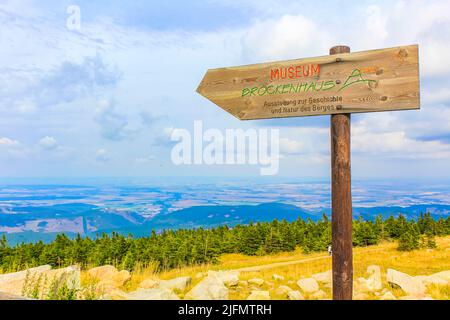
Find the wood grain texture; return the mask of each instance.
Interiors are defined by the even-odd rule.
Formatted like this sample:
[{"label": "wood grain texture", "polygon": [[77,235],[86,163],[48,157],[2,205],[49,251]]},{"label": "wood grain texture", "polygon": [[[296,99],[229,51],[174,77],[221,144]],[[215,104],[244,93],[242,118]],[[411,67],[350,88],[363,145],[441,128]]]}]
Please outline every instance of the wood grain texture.
[{"label": "wood grain texture", "polygon": [[[331,174],[332,220],[332,248],[333,300],[351,300],[353,288],[352,231],[352,206],[351,183],[351,151],[350,140],[351,114],[335,114],[330,116],[331,158]],[[330,49],[330,54],[336,54],[344,52],[349,52],[351,48],[344,46],[337,46]]]},{"label": "wood grain texture", "polygon": [[[196,91],[240,120],[276,118],[332,114],[420,109],[418,50],[417,44],[392,48],[350,53],[343,53],[319,57],[208,70]],[[290,67],[305,67],[309,65],[320,65],[320,73],[299,77],[272,77],[272,70],[286,70]]]},{"label": "wood grain texture", "polygon": [[350,138],[350,114],[331,115],[331,144],[332,148],[331,152],[332,206],[332,247],[333,299],[338,300],[348,300],[352,299],[353,270],[352,249],[352,206],[351,183]]},{"label": "wood grain texture", "polygon": [[[351,183],[351,147],[350,142],[351,134],[350,130],[351,126],[351,114],[335,114],[330,116],[331,164],[332,230],[332,248],[333,298],[335,300],[351,300],[353,288],[352,227],[352,206]],[[346,46],[337,46],[330,49],[330,55],[346,52],[350,52],[350,48]]]}]

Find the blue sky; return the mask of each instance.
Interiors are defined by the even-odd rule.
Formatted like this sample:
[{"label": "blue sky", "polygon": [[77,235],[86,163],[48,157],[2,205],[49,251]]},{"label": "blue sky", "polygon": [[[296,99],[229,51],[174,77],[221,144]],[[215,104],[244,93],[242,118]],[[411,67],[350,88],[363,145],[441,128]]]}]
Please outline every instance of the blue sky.
[{"label": "blue sky", "polygon": [[[329,174],[329,116],[319,117],[240,122],[197,94],[195,90],[205,71],[209,68],[305,57],[327,54],[330,47],[337,44],[346,44],[356,51],[419,43],[420,49],[422,106],[420,111],[388,112],[352,115],[352,172],[354,178],[417,178],[450,179],[450,47],[450,2],[444,1],[225,1],[9,1],[0,3],[0,165],[0,177],[65,177],[140,176],[144,177],[195,176],[236,176],[254,178],[259,177],[259,166],[174,166],[169,159],[172,143],[169,138],[173,128],[192,129],[194,120],[202,120],[206,128],[280,128],[281,143],[280,177],[309,178],[327,178]],[[68,5],[78,5],[81,11],[81,27],[79,31],[69,30],[66,25]]]}]

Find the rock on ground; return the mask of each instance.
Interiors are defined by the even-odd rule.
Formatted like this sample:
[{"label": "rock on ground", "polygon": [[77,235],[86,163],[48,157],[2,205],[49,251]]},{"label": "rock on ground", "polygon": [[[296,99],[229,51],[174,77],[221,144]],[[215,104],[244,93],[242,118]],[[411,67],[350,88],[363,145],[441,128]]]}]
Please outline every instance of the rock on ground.
[{"label": "rock on ground", "polygon": [[35,287],[39,288],[39,294],[43,296],[47,294],[50,287],[56,284],[59,286],[65,285],[70,289],[80,289],[80,268],[77,266],[70,266],[65,268],[55,269],[51,269],[51,265],[39,266],[41,267],[32,268],[19,272],[0,275],[0,291],[2,291],[9,294],[21,296],[28,291]]},{"label": "rock on ground", "polygon": [[395,296],[392,294],[393,293],[389,291],[385,293],[378,299],[383,300],[397,300]]},{"label": "rock on ground", "polygon": [[77,289],[77,290],[81,288],[81,284],[80,277],[81,271],[78,266],[68,266],[70,267],[49,270],[44,272],[44,276],[47,278],[47,283],[51,284],[54,281],[60,281],[60,283],[65,283],[69,289]]},{"label": "rock on ground", "polygon": [[195,300],[227,300],[229,295],[229,290],[219,278],[208,276],[200,282],[195,286],[186,294],[185,298]]},{"label": "rock on ground", "polygon": [[406,296],[400,297],[400,300],[432,300],[434,299],[430,296],[428,295],[408,295]]},{"label": "rock on ground", "polygon": [[248,285],[248,281],[242,280],[238,282],[238,285],[242,287],[247,287]]},{"label": "rock on ground", "polygon": [[27,298],[19,295],[9,294],[11,293],[0,292],[0,301],[3,300],[32,300],[34,299]]},{"label": "rock on ground", "polygon": [[331,285],[332,281],[332,271],[330,270],[320,273],[314,274],[311,277],[317,281],[317,282],[326,284],[327,285]]},{"label": "rock on ground", "polygon": [[367,272],[369,276],[366,282],[366,285],[370,292],[371,291],[378,291],[382,289],[381,270],[380,266],[375,265],[371,265],[367,267]]},{"label": "rock on ground", "polygon": [[126,294],[127,300],[179,300],[179,298],[172,290],[168,289],[157,288],[149,289],[143,289],[141,288],[137,290]]},{"label": "rock on ground", "polygon": [[280,285],[275,291],[275,293],[276,295],[286,297],[289,292],[293,291],[291,287],[284,285]]},{"label": "rock on ground", "polygon": [[159,281],[154,279],[149,278],[144,280],[139,284],[139,286],[140,288],[147,289],[155,288],[159,285]]},{"label": "rock on ground", "polygon": [[44,265],[38,267],[32,268],[18,272],[13,273],[9,273],[0,275],[0,291],[14,295],[22,295],[22,290],[24,286],[26,278],[31,279],[33,278],[37,280],[42,273],[46,271],[51,270],[51,265]]},{"label": "rock on ground", "polygon": [[206,277],[195,286],[186,294],[185,298],[189,299],[200,300],[227,300],[229,293],[227,286],[237,286],[239,283],[239,271],[232,270],[230,271],[209,271]]},{"label": "rock on ground", "polygon": [[431,284],[438,285],[448,285],[450,282],[450,271],[444,271],[437,273],[427,276],[419,276],[413,277],[416,279],[423,282],[426,285],[433,285]]},{"label": "rock on ground", "polygon": [[175,290],[184,291],[189,284],[191,283],[192,279],[192,278],[188,276],[186,277],[180,277],[168,280],[160,280],[157,286],[158,288],[163,289]]},{"label": "rock on ground", "polygon": [[327,295],[323,290],[319,290],[315,292],[311,295],[310,296],[311,299],[318,299],[316,300],[324,299],[328,296]]},{"label": "rock on ground", "polygon": [[118,271],[114,266],[110,265],[106,265],[104,266],[96,267],[88,270],[88,274],[93,278],[99,281],[97,284],[98,286],[111,287],[116,288],[122,286],[131,279],[130,273],[126,270]]},{"label": "rock on ground", "polygon": [[415,296],[416,295],[425,295],[426,288],[422,281],[419,280],[405,273],[400,272],[393,269],[387,269],[387,281],[392,285],[398,286],[405,292],[409,295]]},{"label": "rock on ground", "polygon": [[253,290],[247,298],[247,300],[270,300],[270,296],[269,291]]},{"label": "rock on ground", "polygon": [[367,300],[369,298],[368,294],[361,292],[359,293],[355,293],[353,297],[354,300]]},{"label": "rock on ground", "polygon": [[375,265],[372,265],[367,268],[367,272],[369,275],[368,279],[366,279],[362,277],[358,278],[354,283],[355,291],[363,293],[369,292],[373,292],[378,291],[382,289],[381,272],[381,270],[379,266]]},{"label": "rock on ground", "polygon": [[226,286],[237,286],[239,281],[239,277],[240,271],[231,270],[229,271],[208,271],[207,276],[207,278],[214,278],[221,282]]},{"label": "rock on ground", "polygon": [[297,281],[297,284],[303,292],[307,293],[311,293],[315,292],[319,290],[319,286],[317,282],[314,278],[304,278]]},{"label": "rock on ground", "polygon": [[100,298],[102,300],[128,300],[128,294],[124,291],[119,289],[113,288],[112,288],[107,292],[103,292],[103,293]]},{"label": "rock on ground", "polygon": [[301,291],[295,290],[288,292],[287,295],[289,300],[305,300],[304,296],[299,292]]},{"label": "rock on ground", "polygon": [[259,278],[251,278],[253,279],[249,279],[248,282],[250,284],[258,286],[262,286],[264,284],[264,280]]},{"label": "rock on ground", "polygon": [[109,300],[179,300],[179,298],[172,290],[155,288],[151,289],[147,289],[139,288],[138,290],[131,292],[127,293],[122,290],[118,289],[113,289],[102,297],[102,299]]},{"label": "rock on ground", "polygon": [[450,282],[450,270],[446,270],[446,271],[439,272],[434,274],[428,277],[436,277],[441,278],[447,281],[448,282]]}]

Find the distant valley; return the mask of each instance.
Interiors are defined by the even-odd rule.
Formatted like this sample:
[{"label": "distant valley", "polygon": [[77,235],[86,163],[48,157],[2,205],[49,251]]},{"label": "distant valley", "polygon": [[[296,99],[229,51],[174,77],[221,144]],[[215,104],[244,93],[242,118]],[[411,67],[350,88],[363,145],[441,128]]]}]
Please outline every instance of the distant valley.
[{"label": "distant valley", "polygon": [[[69,204],[44,207],[29,207],[20,214],[20,210],[14,214],[1,214],[0,227],[1,232],[7,233],[9,241],[13,243],[43,240],[44,241],[51,241],[57,233],[63,232],[72,236],[78,234],[94,236],[103,232],[109,233],[114,231],[125,234],[131,233],[135,236],[148,236],[151,230],[160,231],[164,229],[193,228],[203,227],[205,228],[223,225],[233,226],[239,224],[262,221],[271,221],[275,219],[292,221],[298,218],[317,220],[321,218],[324,213],[330,217],[330,210],[326,209],[314,212],[306,210],[291,204],[273,203],[266,203],[257,205],[244,205],[228,206],[224,205],[210,206],[196,206],[154,216],[147,219],[135,212],[120,210],[106,210],[92,205],[82,204]],[[450,205],[416,205],[407,207],[373,207],[369,208],[359,207],[354,208],[354,218],[374,219],[378,215],[386,216],[402,214],[410,219],[417,218],[421,213],[430,212],[433,217],[446,217],[450,215]]]},{"label": "distant valley", "polygon": [[[149,185],[8,185],[0,186],[0,233],[6,233],[10,243],[42,241],[51,241],[57,233],[63,232],[71,236],[78,234],[93,236],[97,234],[115,232],[137,236],[148,235],[153,230],[202,227],[207,228],[225,224],[229,226],[261,221],[271,221],[275,219],[292,221],[298,218],[316,220],[321,218],[323,214],[330,216],[329,183],[291,183],[261,184],[225,183],[222,184],[174,185],[157,186]],[[361,216],[365,219],[372,219],[378,215],[385,217],[402,213],[409,218],[416,218],[422,213],[429,212],[435,217],[447,217],[450,213],[450,193],[447,186],[418,186],[360,185],[356,183],[353,192],[354,218]]]}]

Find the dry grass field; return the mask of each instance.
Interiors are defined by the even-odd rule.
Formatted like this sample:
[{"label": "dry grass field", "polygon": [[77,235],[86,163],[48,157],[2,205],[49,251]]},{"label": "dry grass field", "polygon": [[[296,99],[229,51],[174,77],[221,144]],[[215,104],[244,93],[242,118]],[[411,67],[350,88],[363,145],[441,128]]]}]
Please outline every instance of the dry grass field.
[{"label": "dry grass field", "polygon": [[[264,256],[246,256],[239,254],[222,255],[218,264],[181,268],[155,273],[155,266],[137,270],[133,272],[131,281],[123,288],[127,291],[136,289],[142,280],[148,278],[170,279],[183,276],[191,276],[193,280],[190,288],[201,280],[198,274],[205,273],[209,270],[226,270],[237,269],[241,271],[239,280],[247,280],[253,278],[260,278],[265,280],[265,284],[260,289],[270,291],[273,298],[278,299],[275,289],[281,285],[286,285],[296,289],[296,282],[301,278],[308,277],[313,274],[326,271],[331,269],[331,258],[325,253],[305,254],[298,250],[293,252]],[[399,289],[390,288],[385,280],[386,270],[390,268],[406,273],[413,276],[420,275],[428,275],[450,269],[450,237],[435,239],[439,248],[418,250],[410,252],[400,252],[396,250],[397,243],[387,242],[374,246],[354,249],[354,279],[361,277],[367,277],[366,270],[369,265],[377,265],[381,267],[383,285],[398,297],[405,294]],[[430,286],[427,293],[435,299],[450,299],[450,286]],[[230,290],[230,299],[245,299],[250,293],[251,287],[238,287]],[[276,274],[285,278],[281,281],[275,281],[271,278]],[[321,288],[327,293],[327,298],[331,298],[331,288]],[[376,299],[376,296],[369,294],[369,299]],[[184,293],[179,293],[182,298]]]}]

